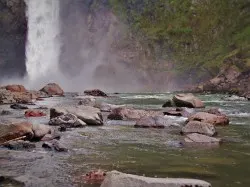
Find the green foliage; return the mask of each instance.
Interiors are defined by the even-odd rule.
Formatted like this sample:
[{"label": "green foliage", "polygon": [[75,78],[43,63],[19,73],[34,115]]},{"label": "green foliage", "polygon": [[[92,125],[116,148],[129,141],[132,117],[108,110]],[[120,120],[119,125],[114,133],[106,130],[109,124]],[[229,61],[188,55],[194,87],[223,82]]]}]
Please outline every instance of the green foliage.
[{"label": "green foliage", "polygon": [[151,46],[161,46],[161,49],[153,49],[163,51],[151,54],[160,54],[168,59],[170,55],[165,55],[171,49],[172,56],[175,63],[175,69],[181,73],[186,72],[190,72],[198,69],[206,74],[209,72],[217,73],[224,62],[224,59],[233,51],[237,50],[244,55],[249,54],[250,36],[250,0],[197,0],[193,1],[189,0],[158,0],[154,1],[148,0],[129,0],[125,1],[117,0],[110,0],[111,6],[117,15],[121,15],[121,19],[128,24],[133,32],[142,43],[147,43]]}]

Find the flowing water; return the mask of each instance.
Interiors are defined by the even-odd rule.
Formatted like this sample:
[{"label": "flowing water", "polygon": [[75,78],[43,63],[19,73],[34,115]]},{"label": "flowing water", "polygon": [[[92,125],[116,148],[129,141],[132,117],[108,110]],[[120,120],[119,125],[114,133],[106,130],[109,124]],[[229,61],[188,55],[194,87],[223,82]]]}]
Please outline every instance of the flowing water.
[{"label": "flowing water", "polygon": [[[92,187],[99,186],[86,184],[79,180],[80,176],[89,171],[94,169],[117,170],[123,172],[154,177],[182,177],[202,179],[212,183],[212,187],[245,187],[250,186],[250,180],[249,176],[250,170],[250,108],[249,101],[224,101],[225,95],[198,95],[205,103],[207,107],[218,107],[230,117],[230,125],[226,127],[218,127],[219,136],[225,140],[223,144],[218,147],[207,147],[209,146],[198,147],[182,146],[179,142],[184,138],[179,135],[179,130],[171,129],[136,129],[128,123],[122,123],[114,125],[105,125],[101,127],[88,127],[81,129],[65,132],[61,141],[70,148],[70,152],[66,154],[56,153],[45,153],[49,159],[49,163],[47,159],[39,162],[40,167],[34,171],[30,172],[33,175],[41,175],[54,186],[71,186],[73,181],[75,186]],[[107,102],[117,104],[124,104],[138,108],[160,109],[165,100],[172,97],[173,93],[165,94],[120,94],[110,98],[102,99]],[[73,97],[69,94],[66,98],[51,98],[44,101],[39,101],[37,105],[52,106],[61,103],[69,104],[77,102],[78,98]],[[185,120],[175,116],[176,123]],[[39,174],[44,172],[48,175]],[[54,155],[49,157],[48,154]]]}]

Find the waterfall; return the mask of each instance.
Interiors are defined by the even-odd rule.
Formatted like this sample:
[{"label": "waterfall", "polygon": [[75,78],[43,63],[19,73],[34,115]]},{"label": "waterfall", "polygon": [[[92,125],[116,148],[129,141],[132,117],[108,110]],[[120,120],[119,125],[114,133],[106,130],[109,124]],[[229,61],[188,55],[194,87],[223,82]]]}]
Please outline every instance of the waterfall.
[{"label": "waterfall", "polygon": [[28,21],[28,34],[26,48],[26,65],[28,76],[29,81],[35,81],[41,78],[45,77],[49,74],[53,75],[58,71],[58,67],[60,51],[60,40],[59,36],[60,34],[59,0],[25,0],[27,7],[27,11],[26,13]]}]

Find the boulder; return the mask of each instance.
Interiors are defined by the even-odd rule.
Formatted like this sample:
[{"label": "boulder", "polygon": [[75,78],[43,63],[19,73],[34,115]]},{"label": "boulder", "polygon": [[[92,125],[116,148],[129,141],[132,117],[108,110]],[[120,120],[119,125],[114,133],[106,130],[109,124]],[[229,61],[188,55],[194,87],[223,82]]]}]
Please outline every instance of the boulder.
[{"label": "boulder", "polygon": [[7,115],[11,115],[13,113],[8,110],[3,110],[1,111],[0,112],[1,117],[2,116]]},{"label": "boulder", "polygon": [[14,94],[12,92],[5,89],[0,89],[0,104],[8,104],[15,103],[16,101],[14,98]]},{"label": "boulder", "polygon": [[157,126],[172,127],[180,127],[180,125],[176,123],[172,120],[166,118],[162,116],[155,116],[154,118],[156,125]]},{"label": "boulder", "polygon": [[204,111],[204,112],[212,114],[219,116],[226,116],[220,112],[219,108],[212,107],[214,108],[211,108],[207,110]]},{"label": "boulder", "polygon": [[211,184],[207,182],[201,180],[193,179],[172,178],[153,178],[128,174],[123,173],[116,171],[110,171],[112,172],[108,172],[101,186],[102,187],[187,187],[191,186],[196,187],[211,187]]},{"label": "boulder", "polygon": [[134,127],[139,128],[163,128],[166,126],[159,124],[161,125],[156,125],[156,122],[154,118],[152,117],[143,117],[137,121]]},{"label": "boulder", "polygon": [[191,121],[185,125],[182,129],[181,133],[184,134],[196,133],[203,134],[208,136],[212,136],[216,135],[216,130],[214,126],[214,125],[211,124],[198,121]]},{"label": "boulder", "polygon": [[137,120],[143,118],[141,117],[154,116],[161,115],[162,113],[158,111],[149,111],[136,109],[126,108],[120,108],[120,107],[112,110],[110,114],[108,115],[108,119],[113,120]]},{"label": "boulder", "polygon": [[52,129],[50,126],[42,124],[34,124],[33,123],[32,128],[34,135],[33,139],[37,140],[41,140],[46,134],[51,134],[53,130]]},{"label": "boulder", "polygon": [[201,134],[195,133],[191,133],[193,134],[187,134],[185,140],[185,142],[192,143],[213,143],[217,144],[221,143],[221,139],[220,138],[216,138],[208,136]]},{"label": "boulder", "polygon": [[59,152],[67,152],[68,150],[63,144],[56,140],[53,140],[49,142],[44,142],[42,146],[42,147],[47,149],[52,150]]},{"label": "boulder", "polygon": [[58,84],[54,83],[50,83],[48,84],[41,89],[40,91],[44,92],[49,95],[51,96],[54,95],[62,96],[64,95],[64,91],[62,89]]},{"label": "boulder", "polygon": [[19,140],[17,141],[11,141],[4,144],[4,148],[5,147],[12,150],[28,150],[36,148],[36,145],[35,144],[28,141]]},{"label": "boulder", "polygon": [[79,119],[86,123],[88,125],[103,125],[103,120],[101,112],[98,108],[95,108],[90,106],[86,106],[80,105],[81,106],[72,107],[74,106],[63,107],[59,107],[51,108],[50,111],[50,117],[51,119],[65,114],[70,113],[74,115]]},{"label": "boulder", "polygon": [[8,141],[20,138],[27,139],[29,140],[33,138],[34,134],[32,130],[32,124],[26,122],[22,122],[22,123],[9,124],[5,125],[0,125],[0,144],[1,144]]},{"label": "boulder", "polygon": [[90,106],[94,107],[96,104],[96,99],[94,98],[89,97],[81,99],[78,103],[78,105]]},{"label": "boulder", "polygon": [[104,92],[98,89],[95,89],[91,90],[86,90],[83,92],[87,95],[96,96],[104,97],[107,97],[107,94]]},{"label": "boulder", "polygon": [[86,126],[87,124],[81,120],[77,118],[78,117],[72,114],[68,113],[63,115],[62,115],[55,118],[50,119],[49,124],[50,125],[55,126],[59,126],[67,128],[78,128]]},{"label": "boulder", "polygon": [[22,85],[8,85],[4,87],[6,90],[13,92],[27,92],[26,88]]},{"label": "boulder", "polygon": [[198,108],[202,108],[204,107],[204,103],[198,98],[194,96],[194,95],[190,93],[191,94],[178,94],[173,97],[173,101],[176,106],[179,107]]},{"label": "boulder", "polygon": [[33,98],[33,94],[28,92],[12,92],[13,94],[14,100],[15,98],[15,103],[19,103],[26,104],[32,103]]},{"label": "boulder", "polygon": [[164,107],[173,107],[174,105],[172,101],[173,100],[168,99],[170,100],[168,100],[161,106]]},{"label": "boulder", "polygon": [[189,117],[194,111],[193,109],[187,108],[169,108],[171,109],[163,110],[163,114],[165,115],[176,116]]},{"label": "boulder", "polygon": [[28,109],[28,107],[20,104],[13,104],[9,106],[11,107],[10,108],[14,109],[25,110],[23,109]]},{"label": "boulder", "polygon": [[91,171],[84,175],[83,178],[85,184],[101,184],[105,178],[106,174],[106,172],[102,170],[98,169],[100,170],[97,170]]},{"label": "boulder", "polygon": [[191,121],[198,121],[211,124],[217,126],[222,125],[220,126],[228,125],[229,123],[229,118],[227,116],[223,115],[217,115],[204,112],[199,112],[193,115],[188,118],[188,122]]},{"label": "boulder", "polygon": [[30,109],[30,110],[25,111],[25,117],[41,117],[46,116],[46,113],[43,112],[39,110],[35,109],[34,110]]}]

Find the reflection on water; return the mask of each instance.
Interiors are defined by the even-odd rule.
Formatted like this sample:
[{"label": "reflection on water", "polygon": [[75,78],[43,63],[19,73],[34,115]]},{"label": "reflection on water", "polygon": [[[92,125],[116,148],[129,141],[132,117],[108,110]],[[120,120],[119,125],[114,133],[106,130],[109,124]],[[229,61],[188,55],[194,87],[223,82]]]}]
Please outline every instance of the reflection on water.
[{"label": "reflection on water", "polygon": [[[180,146],[179,142],[182,137],[177,133],[170,132],[166,129],[162,130],[153,129],[134,129],[130,127],[122,126],[109,126],[98,128],[85,128],[81,135],[86,138],[76,141],[74,146],[76,150],[86,149],[83,155],[79,153],[75,154],[69,159],[69,163],[75,168],[72,174],[77,176],[87,171],[95,168],[99,168],[107,170],[117,170],[129,173],[154,177],[187,177],[206,180],[212,183],[213,187],[232,187],[236,186],[243,187],[250,186],[250,180],[249,176],[250,170],[250,106],[248,101],[239,101],[235,102],[223,100],[224,95],[198,95],[205,103],[209,107],[218,107],[225,113],[230,116],[231,123],[229,127],[218,127],[219,136],[224,138],[225,142],[219,147],[186,147]],[[150,108],[159,109],[166,99],[172,98],[172,94],[121,94],[116,98],[106,98],[105,101],[116,104],[126,104],[138,108]]]}]

